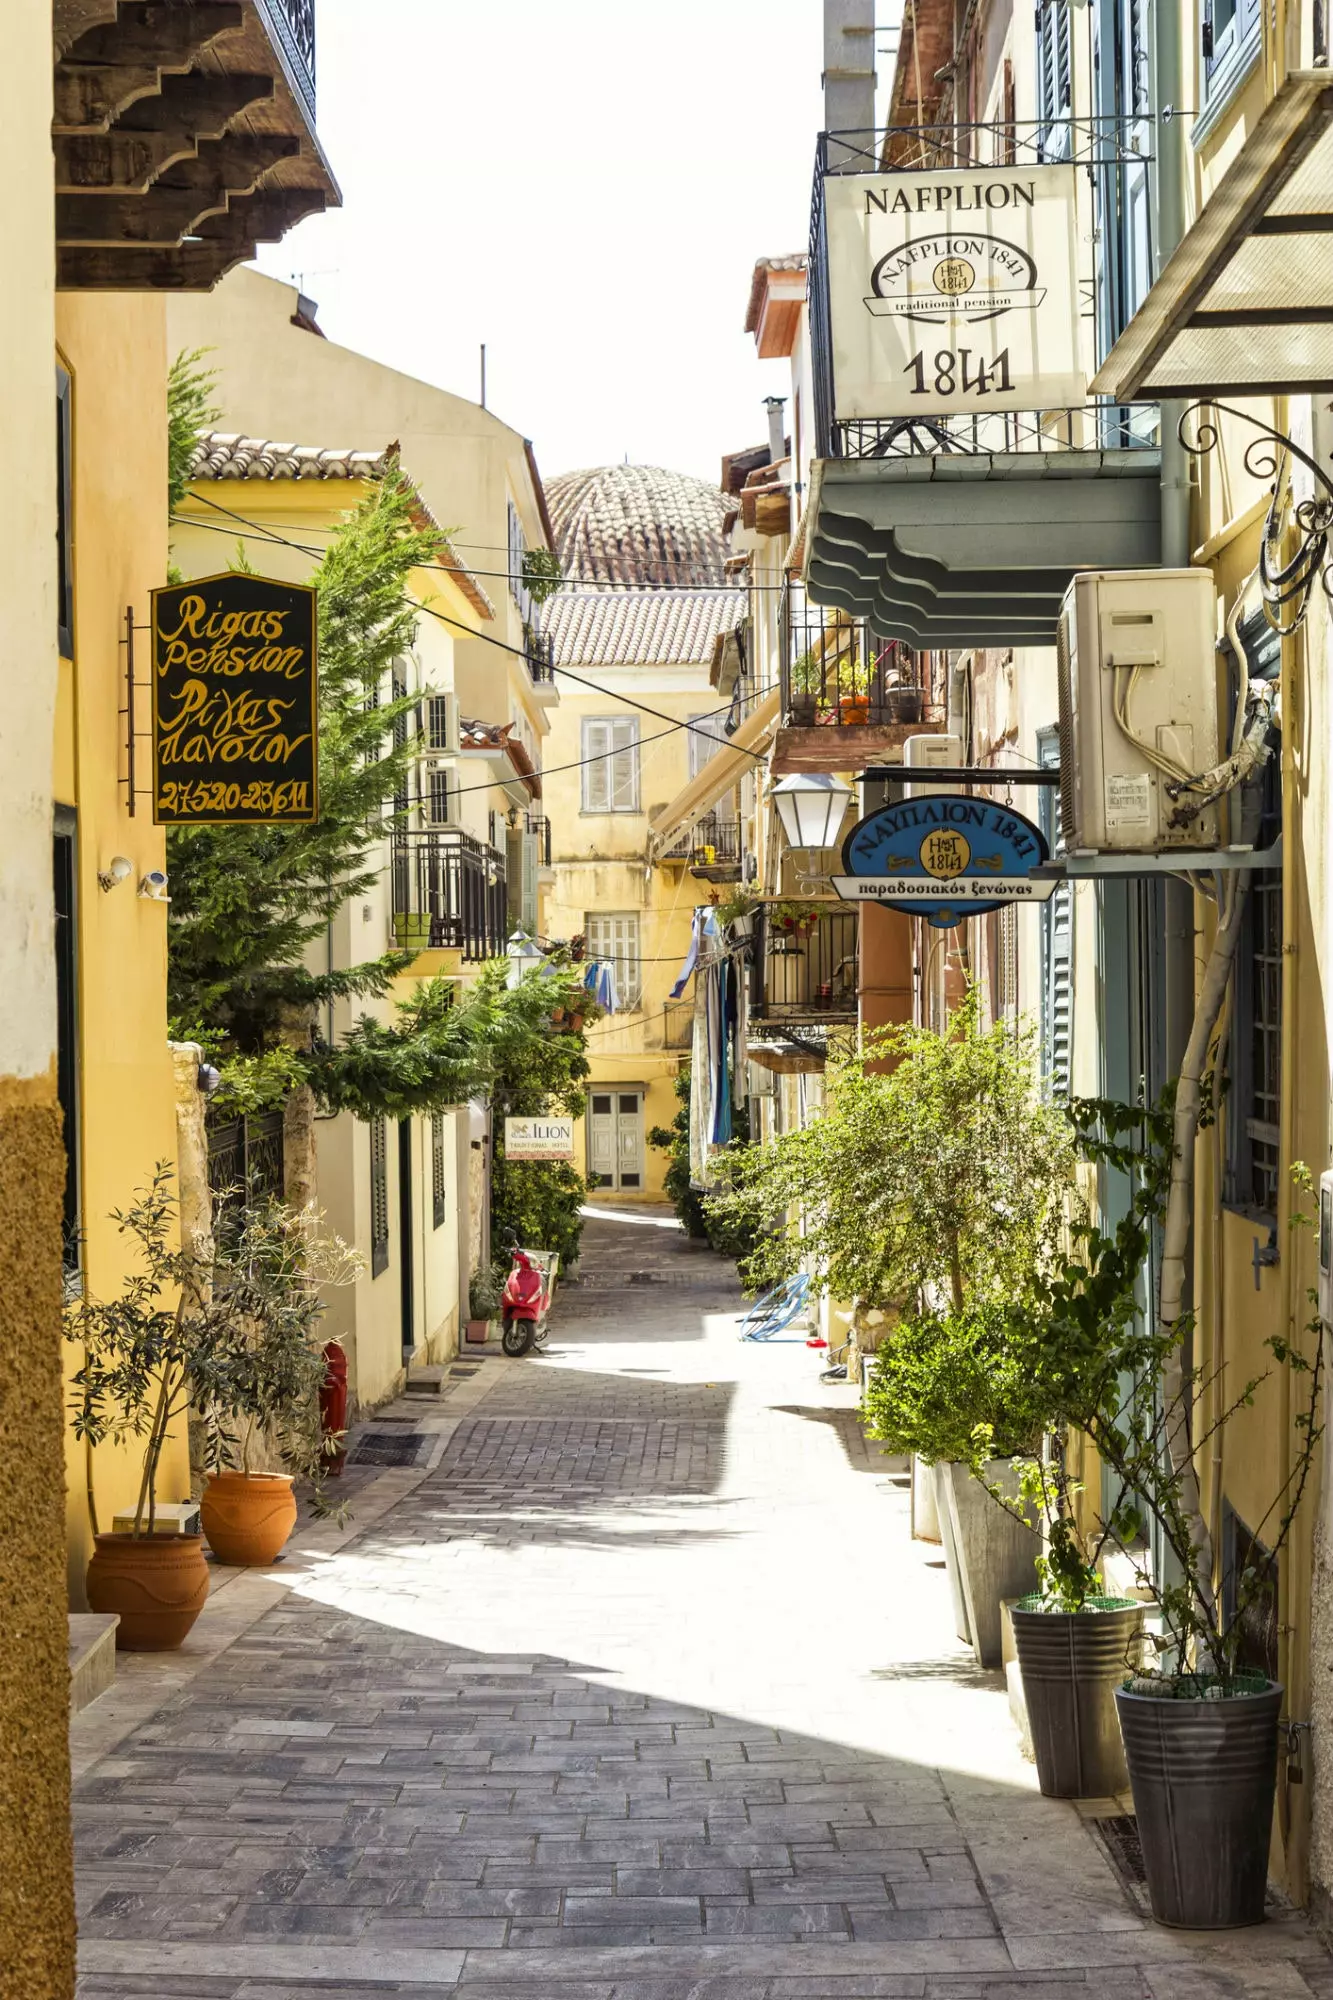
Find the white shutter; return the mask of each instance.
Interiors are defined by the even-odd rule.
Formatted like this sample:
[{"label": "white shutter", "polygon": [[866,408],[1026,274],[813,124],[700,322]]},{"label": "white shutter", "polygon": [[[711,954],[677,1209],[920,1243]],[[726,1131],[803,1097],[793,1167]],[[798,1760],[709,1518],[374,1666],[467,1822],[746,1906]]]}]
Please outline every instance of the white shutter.
[{"label": "white shutter", "polygon": [[611,739],[615,754],[610,761],[611,777],[611,792],[610,809],[619,812],[637,812],[639,808],[638,718],[618,718],[610,723]]},{"label": "white shutter", "polygon": [[[1042,974],[1041,1003],[1041,1044],[1043,1072],[1053,1097],[1068,1099],[1072,1080],[1072,965],[1073,887],[1066,879],[1041,908]],[[1053,854],[1058,848],[1062,827],[1060,788],[1052,786],[1043,788],[1040,804],[1040,823]],[[1059,769],[1059,737],[1053,733],[1039,741],[1039,756],[1042,767]]]},{"label": "white shutter", "polygon": [[585,918],[586,949],[589,958],[610,961],[615,969],[618,1007],[626,1011],[638,1008],[641,1003],[642,976],[639,919],[638,912],[608,914],[588,913]]},{"label": "white shutter", "polygon": [[582,726],[582,805],[585,812],[604,813],[610,809],[612,780],[611,775],[612,723],[599,719],[584,719]]}]

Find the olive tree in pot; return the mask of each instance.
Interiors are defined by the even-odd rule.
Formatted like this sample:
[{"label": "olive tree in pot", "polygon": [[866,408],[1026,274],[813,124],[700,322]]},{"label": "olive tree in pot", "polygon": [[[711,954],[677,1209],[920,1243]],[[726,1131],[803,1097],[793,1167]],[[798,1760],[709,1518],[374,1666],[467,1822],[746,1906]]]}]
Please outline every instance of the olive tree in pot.
[{"label": "olive tree in pot", "polygon": [[[1153,1912],[1162,1923],[1201,1930],[1257,1923],[1263,1919],[1283,1687],[1241,1664],[1242,1638],[1292,1530],[1319,1448],[1322,1353],[1319,1321],[1309,1323],[1308,1353],[1281,1335],[1267,1341],[1272,1365],[1261,1375],[1236,1384],[1185,1361],[1190,1316],[1176,1311],[1166,1324],[1140,1313],[1136,1294],[1153,1226],[1166,1211],[1179,1161],[1171,1097],[1152,1110],[1099,1102],[1079,1107],[1088,1153],[1131,1177],[1134,1193],[1129,1212],[1110,1237],[1088,1227],[1077,1255],[1013,1320],[1011,1334],[1018,1358],[1067,1422],[1084,1431],[1124,1502],[1151,1518],[1180,1578],[1155,1587],[1163,1632],[1153,1637],[1157,1665],[1118,1674],[1114,1690]],[[1289,1473],[1253,1533],[1266,1539],[1267,1554],[1220,1591],[1213,1547],[1200,1512],[1196,1468],[1239,1409],[1263,1395],[1280,1395],[1291,1404],[1296,1440]],[[1139,1563],[1141,1582],[1152,1587],[1145,1556]],[[1304,1167],[1295,1168],[1298,1185],[1309,1186]],[[1309,1221],[1297,1203],[1292,1224]]]},{"label": "olive tree in pot", "polygon": [[[990,1503],[972,1471],[975,1424],[994,1421],[997,1454],[1033,1452],[1041,1436],[1044,1415],[1017,1382],[1021,1414],[1013,1421],[982,1380],[997,1338],[996,1308],[1028,1290],[1035,1274],[1057,1264],[1064,1215],[1076,1203],[1074,1139],[1064,1114],[1041,1098],[1034,1035],[1007,1022],[983,1027],[979,989],[972,987],[940,1033],[908,1024],[864,1036],[859,1048],[831,1062],[823,1117],[737,1158],[728,1192],[709,1203],[710,1211],[756,1232],[756,1247],[741,1268],[756,1289],[809,1269],[832,1297],[899,1315],[880,1345],[866,1405],[872,1422],[892,1421],[892,1448],[915,1451],[941,1466],[942,1530],[956,1605],[974,1610],[959,1626],[988,1660],[999,1658],[999,1597],[1032,1587],[1037,1542]],[[1023,1547],[1023,1576],[1003,1553]],[[980,1399],[955,1376],[954,1364],[963,1366]],[[1008,1468],[996,1466],[993,1481],[1009,1480]]]},{"label": "olive tree in pot", "polygon": [[[327,1305],[319,1287],[351,1282],[361,1262],[340,1240],[322,1237],[316,1215],[251,1197],[242,1204],[224,1204],[220,1239],[211,1269],[214,1311],[227,1317],[233,1330],[206,1409],[209,1477],[201,1503],[202,1525],[218,1560],[233,1566],[260,1566],[276,1560],[296,1524],[295,1479],[311,1481],[316,1513],[328,1513],[321,1487],[331,1452],[321,1421],[320,1392],[329,1369],[318,1331]],[[275,1471],[267,1463],[275,1454],[284,1469]]]},{"label": "olive tree in pot", "polygon": [[193,1404],[210,1400],[226,1376],[235,1326],[214,1310],[208,1295],[208,1260],[178,1247],[171,1168],[159,1163],[148,1186],[111,1218],[137,1250],[137,1261],[115,1299],[81,1298],[65,1308],[63,1332],[81,1356],[69,1393],[74,1435],[89,1444],[138,1442],[144,1456],[133,1524],[129,1532],[99,1533],[91,1483],[89,1497],[95,1544],[86,1579],[91,1609],[118,1614],[117,1645],[122,1650],[165,1651],[181,1645],[207,1600],[209,1586],[201,1536],[165,1532],[157,1514],[163,1458],[173,1428]]}]

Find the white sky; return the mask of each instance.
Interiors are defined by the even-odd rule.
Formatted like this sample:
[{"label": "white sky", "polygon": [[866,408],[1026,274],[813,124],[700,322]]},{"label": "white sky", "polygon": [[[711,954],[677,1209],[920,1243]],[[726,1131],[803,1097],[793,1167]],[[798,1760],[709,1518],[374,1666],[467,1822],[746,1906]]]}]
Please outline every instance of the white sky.
[{"label": "white sky", "polygon": [[318,129],[344,196],[343,210],[310,220],[261,253],[260,267],[283,278],[302,273],[329,337],[470,398],[478,396],[478,345],[487,343],[488,405],[532,440],[544,474],[628,458],[718,478],[722,453],[765,440],[764,394],[786,392],[785,363],[760,363],[742,327],[754,259],[805,249],[815,140],[821,121],[822,0],[328,0],[318,0]]}]

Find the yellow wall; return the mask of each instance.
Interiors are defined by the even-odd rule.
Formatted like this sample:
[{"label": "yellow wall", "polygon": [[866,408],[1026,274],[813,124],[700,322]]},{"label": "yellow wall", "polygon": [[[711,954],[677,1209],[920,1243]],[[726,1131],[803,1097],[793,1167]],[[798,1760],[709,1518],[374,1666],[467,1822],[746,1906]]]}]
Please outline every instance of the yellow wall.
[{"label": "yellow wall", "polygon": [[[167,556],[164,308],[154,296],[65,294],[57,301],[57,342],[73,381],[73,475],[75,572],[74,660],[62,666],[54,757],[56,802],[77,812],[77,916],[80,1132],[85,1287],[92,1295],[113,1295],[128,1268],[126,1243],[108,1216],[146,1183],[157,1161],[175,1162],[176,1147],[172,1073],[166,1038],[166,906],[137,896],[141,876],[165,865],[165,835],[152,822],[146,744],[139,742],[139,783],[146,788],[129,816],[126,776],[124,612],[132,604],[138,625],[149,619],[149,590],[164,581]],[[101,1526],[136,1496],[141,1457],[137,1447],[106,1444],[94,1454],[93,1487]],[[84,1449],[70,1437],[67,1444],[70,1589],[77,1606],[90,1547]],[[184,1435],[174,1438],[163,1461],[160,1498],[187,1498],[189,1477]],[[96,878],[117,854],[133,862],[132,877],[107,893]],[[136,633],[138,677],[147,673],[147,633]],[[140,697],[139,725],[147,727],[147,697]]]}]

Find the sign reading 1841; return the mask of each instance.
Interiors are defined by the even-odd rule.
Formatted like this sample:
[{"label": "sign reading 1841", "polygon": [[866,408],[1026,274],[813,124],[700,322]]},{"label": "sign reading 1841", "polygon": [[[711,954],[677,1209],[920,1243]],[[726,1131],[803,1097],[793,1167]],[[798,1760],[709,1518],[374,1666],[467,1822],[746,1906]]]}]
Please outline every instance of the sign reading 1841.
[{"label": "sign reading 1841", "polygon": [[157,590],[152,595],[152,691],[154,820],[168,824],[312,822],[317,816],[317,758],[316,592],[310,588],[236,572]]},{"label": "sign reading 1841", "polygon": [[836,420],[1071,406],[1083,402],[1073,166],[1040,165],[828,176],[824,182]]}]

